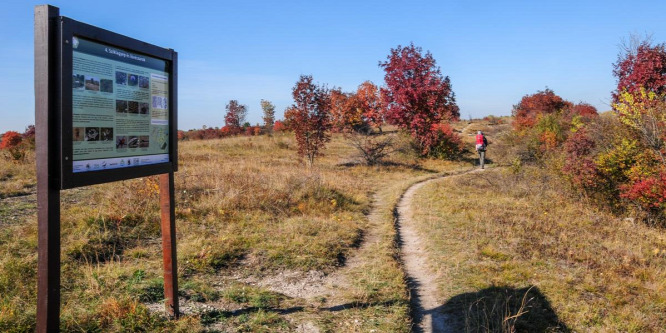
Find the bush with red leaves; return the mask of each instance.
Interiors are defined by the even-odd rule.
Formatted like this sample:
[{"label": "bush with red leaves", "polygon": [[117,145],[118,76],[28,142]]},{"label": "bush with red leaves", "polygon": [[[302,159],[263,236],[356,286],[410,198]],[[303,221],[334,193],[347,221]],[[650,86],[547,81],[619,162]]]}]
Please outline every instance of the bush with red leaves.
[{"label": "bush with red leaves", "polygon": [[9,149],[17,147],[22,141],[23,140],[22,136],[18,132],[12,131],[6,131],[2,136],[0,142],[0,149]]},{"label": "bush with red leaves", "polygon": [[596,165],[593,160],[592,151],[596,145],[594,141],[589,136],[585,130],[581,130],[568,137],[564,145],[565,155],[565,163],[562,170],[574,185],[586,191],[598,187],[599,180]]},{"label": "bush with red leaves", "polygon": [[664,216],[666,213],[666,171],[662,170],[659,174],[641,179],[629,184],[622,185],[620,188],[621,192],[620,197],[629,200],[643,210],[653,217],[658,216]]},{"label": "bush with red leaves", "polygon": [[464,143],[461,137],[455,133],[450,125],[446,123],[432,125],[432,130],[435,134],[436,142],[432,143],[428,143],[432,146],[429,155],[434,157],[448,159],[455,159],[461,157],[464,150]]},{"label": "bush with red leaves", "polygon": [[571,112],[574,115],[579,115],[586,118],[593,118],[599,115],[597,109],[593,106],[589,104],[584,102],[580,102],[572,107]]},{"label": "bush with red leaves", "polygon": [[514,105],[512,113],[515,118],[513,123],[516,130],[520,130],[533,127],[538,121],[540,115],[557,113],[556,112],[570,109],[572,107],[572,103],[563,99],[551,90],[547,88],[543,91],[538,91],[537,93],[530,95],[525,95],[521,100],[519,104]]},{"label": "bush with red leaves", "polygon": [[617,87],[613,94],[613,102],[617,104],[620,93],[625,90],[634,95],[638,95],[641,88],[645,89],[649,92],[660,94],[666,93],[666,44],[652,45],[648,39],[641,41],[633,41],[634,45],[626,46],[624,52],[619,55],[617,61],[614,65],[613,73],[618,79]]},{"label": "bush with red leaves", "polygon": [[273,128],[274,133],[275,132],[279,132],[287,130],[287,128],[284,123],[283,121],[277,120],[279,121],[275,121]]}]

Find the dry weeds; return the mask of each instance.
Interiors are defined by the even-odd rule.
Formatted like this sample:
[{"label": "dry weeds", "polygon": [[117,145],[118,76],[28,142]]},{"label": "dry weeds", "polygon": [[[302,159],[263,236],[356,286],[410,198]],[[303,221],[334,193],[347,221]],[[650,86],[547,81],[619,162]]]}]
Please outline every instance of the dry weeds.
[{"label": "dry weeds", "polygon": [[449,298],[442,310],[465,315],[468,320],[468,329],[472,331],[502,331],[502,321],[516,314],[525,294],[531,300],[524,308],[527,312],[515,318],[514,327],[519,331],[540,331],[544,329],[559,331],[614,332],[659,332],[666,328],[666,235],[663,229],[655,229],[597,210],[580,198],[570,196],[557,181],[542,170],[527,167],[518,175],[506,170],[487,171],[430,184],[417,194],[417,205],[423,208],[416,214],[423,236],[429,238],[430,263],[439,274],[441,292]]},{"label": "dry weeds", "polygon": [[[408,300],[401,268],[397,260],[392,210],[403,189],[415,179],[445,170],[459,168],[460,164],[432,160],[416,163],[407,155],[393,156],[388,164],[371,167],[347,163],[354,153],[341,136],[336,136],[313,169],[307,169],[296,157],[294,139],[288,135],[277,135],[188,142],[180,144],[180,171],[176,174],[178,247],[181,296],[189,306],[206,310],[190,314],[177,321],[167,321],[146,306],[162,301],[161,257],[156,182],[147,178],[63,191],[62,216],[62,331],[130,331],[141,327],[148,331],[287,331],[316,326],[321,332],[346,331],[378,331],[405,332],[409,330]],[[27,212],[0,231],[0,331],[34,331],[36,271],[36,218],[28,196],[16,203],[14,198],[0,200],[0,216],[26,205]],[[336,273],[343,288],[332,289],[320,297],[309,298],[291,297],[240,281],[248,277],[276,276],[281,272],[313,272],[325,276]],[[34,169],[12,166],[0,184],[4,196],[34,192]],[[360,248],[371,228],[381,241]],[[360,258],[358,266],[347,268],[344,263],[352,256]],[[381,211],[381,218],[369,222],[368,215],[373,208]],[[374,206],[371,199],[376,192],[380,198]]]}]

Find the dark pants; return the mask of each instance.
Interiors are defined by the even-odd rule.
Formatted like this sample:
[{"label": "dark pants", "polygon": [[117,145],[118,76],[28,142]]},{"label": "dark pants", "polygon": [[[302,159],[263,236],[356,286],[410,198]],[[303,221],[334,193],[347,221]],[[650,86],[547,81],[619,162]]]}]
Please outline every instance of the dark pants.
[{"label": "dark pants", "polygon": [[485,160],[485,150],[478,150],[479,156],[479,162],[482,170],[483,168],[484,170]]}]

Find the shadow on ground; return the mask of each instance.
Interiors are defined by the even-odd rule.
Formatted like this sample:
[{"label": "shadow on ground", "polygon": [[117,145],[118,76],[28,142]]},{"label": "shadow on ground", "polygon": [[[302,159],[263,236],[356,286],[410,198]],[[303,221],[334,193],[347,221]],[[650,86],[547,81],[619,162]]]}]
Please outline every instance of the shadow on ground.
[{"label": "shadow on ground", "polygon": [[[433,313],[442,314],[446,321],[445,330],[435,328],[432,332],[570,332],[569,328],[560,320],[547,299],[536,286],[518,289],[505,287],[492,287],[476,292],[461,294],[453,297],[437,308],[424,310],[424,315]],[[441,323],[432,322],[433,328],[442,327]],[[434,319],[439,316],[429,316]]]},{"label": "shadow on ground", "polygon": [[227,310],[214,310],[205,312],[200,315],[201,324],[209,325],[226,318],[237,317],[262,311],[272,312],[281,315],[286,315],[294,313],[306,311],[337,312],[357,308],[363,309],[373,307],[387,307],[403,303],[399,300],[391,300],[393,301],[379,302],[353,302],[327,307],[314,307],[308,308],[301,306],[297,306],[286,308],[260,307],[248,307],[235,310],[225,311]]},{"label": "shadow on ground", "polygon": [[[439,171],[422,167],[421,165],[415,164],[403,163],[391,161],[384,161],[376,165],[376,167],[393,168],[401,168],[410,169],[416,171],[420,171],[434,174],[439,172]],[[354,167],[364,165],[361,161],[350,161],[343,163],[337,164],[337,166],[342,167]]]},{"label": "shadow on ground", "polygon": [[[461,158],[461,161],[467,164],[471,165],[475,167],[479,167],[480,166],[480,162],[478,156],[470,157],[471,156],[466,156]],[[485,164],[486,166],[491,165],[494,163],[492,159],[486,158],[485,159]]]}]

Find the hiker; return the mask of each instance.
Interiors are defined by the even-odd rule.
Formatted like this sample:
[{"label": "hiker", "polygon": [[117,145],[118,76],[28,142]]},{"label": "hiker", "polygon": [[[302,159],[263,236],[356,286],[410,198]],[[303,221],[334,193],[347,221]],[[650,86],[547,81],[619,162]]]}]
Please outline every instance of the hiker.
[{"label": "hiker", "polygon": [[486,138],[483,134],[482,131],[478,131],[476,137],[476,149],[479,154],[479,160],[481,168],[482,169],[484,169],[485,159],[485,153],[488,142]]}]

